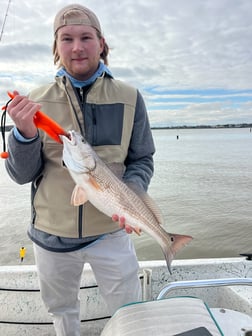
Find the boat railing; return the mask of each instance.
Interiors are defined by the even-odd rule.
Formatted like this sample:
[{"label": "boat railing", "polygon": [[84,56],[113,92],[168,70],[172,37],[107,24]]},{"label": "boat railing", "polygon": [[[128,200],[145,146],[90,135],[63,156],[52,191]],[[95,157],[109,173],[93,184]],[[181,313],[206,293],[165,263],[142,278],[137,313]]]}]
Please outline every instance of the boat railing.
[{"label": "boat railing", "polygon": [[203,288],[210,287],[233,286],[241,286],[239,285],[248,286],[252,286],[252,278],[226,278],[222,279],[207,279],[199,280],[179,281],[171,282],[166,285],[165,286],[160,292],[157,297],[157,301],[163,299],[168,295],[174,290],[179,289]]}]

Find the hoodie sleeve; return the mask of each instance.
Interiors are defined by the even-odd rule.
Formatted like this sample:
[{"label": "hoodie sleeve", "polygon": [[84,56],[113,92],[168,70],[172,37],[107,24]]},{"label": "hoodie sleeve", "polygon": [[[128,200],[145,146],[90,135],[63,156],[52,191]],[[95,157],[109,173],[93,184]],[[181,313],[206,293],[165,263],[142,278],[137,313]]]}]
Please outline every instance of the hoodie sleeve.
[{"label": "hoodie sleeve", "polygon": [[137,99],[135,116],[133,129],[129,148],[127,157],[125,161],[126,171],[125,169],[124,178],[125,183],[134,183],[138,185],[143,190],[147,191],[152,175],[153,177],[154,167],[153,157],[155,150],[154,143],[150,127],[147,113],[144,101],[140,93],[138,91]]},{"label": "hoodie sleeve", "polygon": [[43,162],[41,148],[42,144],[39,136],[29,142],[23,142],[16,139],[13,129],[8,138],[8,150],[9,156],[5,162],[6,169],[9,175],[16,183],[21,184],[32,182],[34,178],[38,175],[43,166]]}]

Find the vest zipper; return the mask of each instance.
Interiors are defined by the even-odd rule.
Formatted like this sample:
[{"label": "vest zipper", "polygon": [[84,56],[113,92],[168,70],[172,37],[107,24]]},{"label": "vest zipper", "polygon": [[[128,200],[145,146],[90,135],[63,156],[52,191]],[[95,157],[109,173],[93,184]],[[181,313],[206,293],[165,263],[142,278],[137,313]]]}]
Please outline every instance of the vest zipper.
[{"label": "vest zipper", "polygon": [[83,213],[83,209],[84,205],[80,205],[78,211],[79,209],[79,217],[78,224],[79,238],[83,238],[82,235],[83,228],[82,225]]},{"label": "vest zipper", "polygon": [[95,109],[95,105],[93,103],[92,105],[92,120],[93,126],[92,124],[93,128],[93,145],[96,145],[97,143],[97,122]]},{"label": "vest zipper", "polygon": [[81,103],[82,109],[83,111],[84,103],[84,92],[82,86],[80,89]]}]

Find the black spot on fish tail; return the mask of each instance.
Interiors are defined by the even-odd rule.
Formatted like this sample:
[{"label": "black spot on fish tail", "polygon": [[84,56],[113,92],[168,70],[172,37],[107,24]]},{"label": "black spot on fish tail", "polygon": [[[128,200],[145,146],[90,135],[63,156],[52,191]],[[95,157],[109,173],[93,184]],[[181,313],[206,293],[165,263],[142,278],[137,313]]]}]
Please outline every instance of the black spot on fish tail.
[{"label": "black spot on fish tail", "polygon": [[172,274],[171,269],[171,264],[177,252],[186,245],[193,239],[191,236],[175,234],[169,234],[170,236],[170,240],[172,243],[171,245],[163,246],[162,248],[165,258],[168,270],[170,274]]}]

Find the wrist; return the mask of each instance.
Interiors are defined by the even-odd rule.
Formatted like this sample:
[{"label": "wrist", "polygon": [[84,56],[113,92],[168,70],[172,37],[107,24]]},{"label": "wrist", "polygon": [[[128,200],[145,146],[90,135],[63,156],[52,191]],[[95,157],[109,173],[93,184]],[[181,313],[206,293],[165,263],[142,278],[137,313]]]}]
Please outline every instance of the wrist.
[{"label": "wrist", "polygon": [[38,132],[36,128],[36,131],[35,136],[34,133],[29,133],[29,134],[22,132],[16,127],[14,127],[13,132],[16,139],[21,142],[29,142],[37,138],[38,136]]}]

